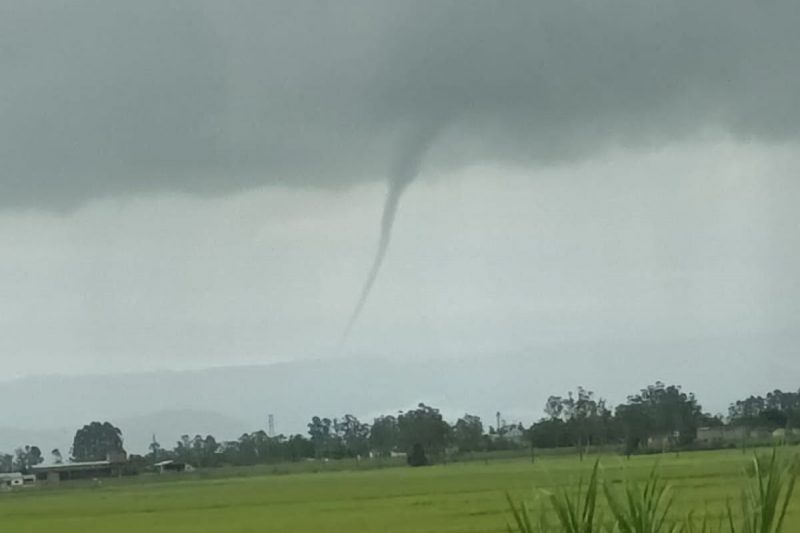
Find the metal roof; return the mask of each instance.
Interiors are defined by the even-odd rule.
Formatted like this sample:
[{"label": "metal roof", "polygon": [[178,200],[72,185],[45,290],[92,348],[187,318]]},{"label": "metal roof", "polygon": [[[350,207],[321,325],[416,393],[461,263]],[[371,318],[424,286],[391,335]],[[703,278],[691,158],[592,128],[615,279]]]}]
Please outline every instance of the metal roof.
[{"label": "metal roof", "polygon": [[62,471],[69,470],[92,469],[98,469],[104,467],[110,466],[113,464],[109,461],[105,460],[103,461],[81,462],[73,462],[60,464],[42,465],[37,465],[32,467],[32,470],[37,471]]}]

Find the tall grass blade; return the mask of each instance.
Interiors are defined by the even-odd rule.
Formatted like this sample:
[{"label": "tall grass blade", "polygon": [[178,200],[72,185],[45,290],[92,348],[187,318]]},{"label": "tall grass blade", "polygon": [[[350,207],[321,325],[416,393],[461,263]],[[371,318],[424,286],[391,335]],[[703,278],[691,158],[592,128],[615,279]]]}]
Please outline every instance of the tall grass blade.
[{"label": "tall grass blade", "polygon": [[623,489],[624,497],[620,498],[607,482],[604,486],[604,490],[608,504],[615,522],[615,528],[622,533],[671,533],[680,531],[681,525],[669,518],[673,502],[669,488],[666,483],[661,480],[658,474],[657,464],[651,471],[643,486],[630,479],[625,481]]},{"label": "tall grass blade", "polygon": [[784,460],[780,455],[777,448],[773,448],[772,453],[767,457],[754,454],[752,462],[752,480],[747,483],[741,495],[742,509],[742,516],[739,522],[741,526],[737,529],[733,511],[729,503],[727,507],[728,521],[731,533],[782,533],[787,512],[793,495],[797,477],[796,458],[790,461]]}]

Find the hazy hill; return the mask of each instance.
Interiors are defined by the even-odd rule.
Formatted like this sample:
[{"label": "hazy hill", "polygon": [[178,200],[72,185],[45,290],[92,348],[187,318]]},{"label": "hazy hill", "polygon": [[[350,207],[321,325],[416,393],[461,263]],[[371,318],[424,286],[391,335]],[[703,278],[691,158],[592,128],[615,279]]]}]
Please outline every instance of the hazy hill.
[{"label": "hazy hill", "polygon": [[39,444],[47,452],[57,444],[65,454],[76,428],[93,420],[109,420],[122,428],[129,451],[143,453],[155,432],[162,445],[171,447],[181,434],[211,433],[219,439],[234,439],[243,432],[266,428],[268,414],[274,413],[278,433],[305,432],[308,420],[314,415],[337,417],[349,412],[368,421],[376,415],[408,408],[421,401],[440,407],[450,419],[468,412],[482,416],[486,424],[492,424],[497,410],[509,421],[521,420],[528,423],[540,415],[546,397],[584,385],[614,403],[624,401],[627,395],[658,379],[683,385],[688,390],[696,392],[706,411],[723,412],[730,401],[777,387],[795,391],[800,362],[785,355],[794,351],[794,342],[764,344],[737,340],[652,346],[611,344],[542,350],[523,355],[427,361],[362,358],[310,360],[259,366],[222,367],[201,370],[112,375],[28,377],[0,383],[0,398],[6,399],[0,425],[0,450],[9,451],[23,443]]}]

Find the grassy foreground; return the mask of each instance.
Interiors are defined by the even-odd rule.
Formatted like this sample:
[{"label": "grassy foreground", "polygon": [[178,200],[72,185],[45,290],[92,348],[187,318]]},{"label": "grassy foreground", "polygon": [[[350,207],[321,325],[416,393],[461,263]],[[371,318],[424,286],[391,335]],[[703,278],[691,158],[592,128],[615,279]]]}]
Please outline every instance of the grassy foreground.
[{"label": "grassy foreground", "polygon": [[[240,532],[292,531],[443,532],[505,532],[508,515],[507,491],[516,499],[527,499],[536,510],[540,490],[571,485],[591,468],[592,458],[581,463],[576,457],[545,457],[533,464],[525,460],[462,463],[418,469],[394,468],[380,470],[329,472],[181,480],[180,476],[106,482],[100,487],[75,487],[0,494],[0,532],[36,533],[41,532]],[[672,486],[675,499],[673,512],[684,517],[691,508],[723,515],[727,499],[738,501],[744,469],[752,457],[737,451],[719,451],[633,458],[629,460],[612,455],[601,458],[605,479],[646,478],[657,460],[661,477]],[[784,530],[800,532],[800,495],[793,496]]]}]

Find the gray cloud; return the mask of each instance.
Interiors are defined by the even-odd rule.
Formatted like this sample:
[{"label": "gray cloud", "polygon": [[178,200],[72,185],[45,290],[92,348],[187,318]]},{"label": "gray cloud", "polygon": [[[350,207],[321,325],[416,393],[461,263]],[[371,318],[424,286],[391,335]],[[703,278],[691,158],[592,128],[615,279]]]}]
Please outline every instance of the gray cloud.
[{"label": "gray cloud", "polygon": [[800,4],[787,0],[764,2],[733,0],[641,2],[619,0],[539,2],[188,2],[59,2],[6,1],[0,4],[0,62],[4,71],[0,94],[0,207],[73,208],[94,197],[168,190],[215,194],[266,184],[337,188],[368,180],[385,179],[405,142],[435,125],[442,130],[424,164],[441,168],[484,160],[505,160],[524,163],[579,158],[614,145],[645,146],[708,131],[771,142],[795,139],[800,129],[800,33]]}]

